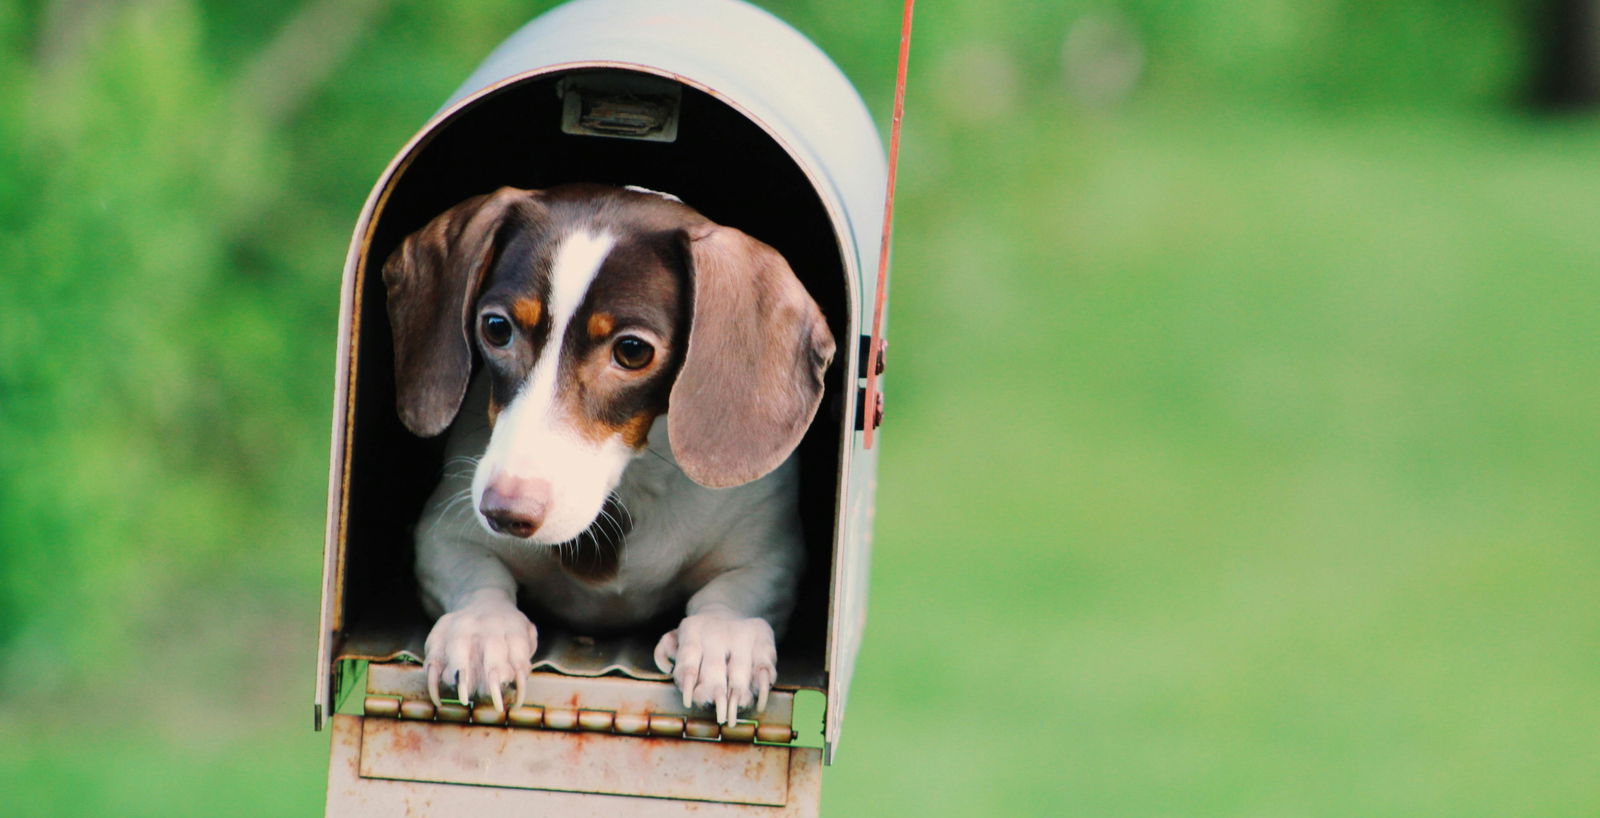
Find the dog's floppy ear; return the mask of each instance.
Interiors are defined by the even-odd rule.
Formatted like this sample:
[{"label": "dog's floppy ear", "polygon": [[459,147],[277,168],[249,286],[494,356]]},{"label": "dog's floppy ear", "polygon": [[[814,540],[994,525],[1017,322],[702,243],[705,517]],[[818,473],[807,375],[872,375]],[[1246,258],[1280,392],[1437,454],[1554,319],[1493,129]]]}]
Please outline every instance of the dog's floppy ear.
[{"label": "dog's floppy ear", "polygon": [[708,223],[685,230],[686,258],[691,268],[693,307],[686,353],[669,398],[668,429],[674,455],[684,472],[697,483],[714,488],[735,486],[757,479],[781,464],[799,443],[816,412],[824,390],[823,376],[836,348],[820,310],[777,250],[735,229]]},{"label": "dog's floppy ear", "polygon": [[472,361],[472,311],[481,282],[495,255],[496,237],[508,216],[521,204],[532,204],[534,192],[504,186],[493,193],[474,197],[454,206],[405,239],[384,264],[382,273],[388,296],[388,312],[393,335],[398,414],[408,429],[424,438],[437,435],[451,424],[466,393]]}]

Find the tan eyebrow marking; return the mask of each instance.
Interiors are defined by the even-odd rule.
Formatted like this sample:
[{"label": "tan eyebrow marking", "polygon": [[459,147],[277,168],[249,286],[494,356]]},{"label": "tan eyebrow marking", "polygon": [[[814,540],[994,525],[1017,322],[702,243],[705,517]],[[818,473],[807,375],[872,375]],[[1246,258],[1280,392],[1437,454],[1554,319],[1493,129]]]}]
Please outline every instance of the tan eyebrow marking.
[{"label": "tan eyebrow marking", "polygon": [[540,300],[533,298],[522,298],[513,303],[513,315],[519,324],[526,328],[531,328],[537,325],[542,317],[543,305]]},{"label": "tan eyebrow marking", "polygon": [[590,316],[587,326],[588,332],[591,338],[597,339],[605,337],[614,329],[615,320],[609,313],[595,312]]},{"label": "tan eyebrow marking", "polygon": [[629,419],[622,424],[620,431],[625,444],[637,451],[642,449],[647,443],[649,431],[656,416],[654,412],[643,412]]},{"label": "tan eyebrow marking", "polygon": [[571,425],[584,439],[596,443],[600,443],[613,436],[619,436],[626,445],[637,451],[642,449],[648,442],[648,436],[654,421],[659,414],[654,410],[645,410],[617,424],[608,423],[597,418],[587,417],[576,421]]}]

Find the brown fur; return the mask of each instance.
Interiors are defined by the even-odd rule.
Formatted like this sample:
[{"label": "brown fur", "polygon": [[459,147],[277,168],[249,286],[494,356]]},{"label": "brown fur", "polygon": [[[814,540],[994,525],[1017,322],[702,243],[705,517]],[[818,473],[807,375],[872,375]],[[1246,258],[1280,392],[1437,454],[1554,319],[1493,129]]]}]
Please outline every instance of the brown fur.
[{"label": "brown fur", "polygon": [[671,395],[670,436],[679,465],[696,483],[715,488],[735,486],[757,479],[779,465],[798,445],[815,414],[824,390],[823,377],[836,348],[821,311],[775,249],[735,229],[705,222],[686,231],[686,244],[694,271],[693,330]]},{"label": "brown fur", "polygon": [[[655,196],[590,185],[570,185],[539,192],[508,188],[466,200],[405,239],[383,267],[396,350],[397,401],[403,422],[420,436],[439,434],[458,412],[472,366],[474,343],[490,379],[490,424],[527,378],[542,353],[560,346],[558,398],[572,428],[595,441],[618,437],[635,450],[645,447],[653,421],[668,410],[675,457],[688,477],[709,488],[734,486],[759,478],[780,464],[795,449],[817,410],[835,345],[817,306],[777,250],[735,229],[715,225],[685,205]],[[617,238],[562,339],[553,339],[544,315],[553,238],[579,228],[605,230]],[[607,507],[617,526],[604,519],[558,553],[564,569],[584,581],[602,582],[616,576],[626,532],[617,530],[621,510]],[[620,331],[648,336],[657,349],[651,363],[636,371],[613,365],[609,338]],[[507,310],[520,327],[513,341],[500,349],[477,343],[478,313],[486,309]]]},{"label": "brown fur", "polygon": [[638,414],[630,419],[619,428],[623,440],[627,445],[636,450],[642,449],[646,444],[650,429],[657,415],[652,412]]},{"label": "brown fur", "polygon": [[506,187],[487,195],[473,197],[448,210],[405,239],[385,262],[382,273],[388,296],[388,311],[394,338],[397,412],[410,431],[429,438],[445,430],[453,419],[466,392],[472,361],[471,340],[475,323],[474,309],[479,289],[495,257],[495,238],[505,220],[535,206],[533,192]]},{"label": "brown fur", "polygon": [[543,302],[536,298],[522,298],[515,301],[513,305],[513,318],[526,330],[530,330],[537,326],[542,316]]}]

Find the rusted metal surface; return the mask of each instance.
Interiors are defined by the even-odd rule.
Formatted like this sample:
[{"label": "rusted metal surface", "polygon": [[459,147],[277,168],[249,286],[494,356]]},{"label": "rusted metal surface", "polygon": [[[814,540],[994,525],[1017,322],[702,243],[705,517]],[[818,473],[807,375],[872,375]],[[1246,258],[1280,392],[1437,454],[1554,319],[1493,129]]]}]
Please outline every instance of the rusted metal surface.
[{"label": "rusted metal surface", "polygon": [[508,714],[508,722],[513,725],[523,727],[539,727],[543,726],[544,711],[542,707],[524,705],[512,708]]},{"label": "rusted metal surface", "polygon": [[399,717],[416,720],[432,720],[435,715],[435,707],[430,701],[407,700],[400,702]]},{"label": "rusted metal surface", "polygon": [[[572,676],[594,677],[620,674],[640,680],[663,681],[672,678],[655,667],[653,651],[660,634],[640,633],[593,637],[577,634],[553,623],[539,628],[540,644],[532,665],[535,671],[547,671]],[[347,634],[332,660],[362,660],[387,663],[394,662],[422,663],[427,628],[416,624],[382,626],[367,626]],[[824,690],[827,682],[820,666],[810,667],[807,661],[795,661],[781,665],[777,685],[784,687]]]},{"label": "rusted metal surface", "polygon": [[580,729],[596,732],[611,732],[614,718],[614,714],[606,711],[586,710],[578,710],[578,725]]},{"label": "rusted metal surface", "polygon": [[394,717],[399,715],[401,704],[399,699],[389,697],[369,696],[364,699],[364,711],[367,716]]},{"label": "rusted metal surface", "polygon": [[723,741],[746,742],[753,742],[757,729],[757,724],[753,722],[740,722],[732,725],[723,725],[720,730],[720,736]]},{"label": "rusted metal surface", "polygon": [[544,726],[549,729],[558,730],[571,730],[576,729],[578,722],[578,713],[575,708],[565,707],[552,707],[546,709],[544,720]]},{"label": "rusted metal surface", "polygon": [[788,799],[789,748],[725,743],[672,741],[668,739],[622,737],[599,734],[509,730],[486,726],[452,726],[387,719],[367,719],[363,722],[360,773],[362,777],[734,803],[782,806]]},{"label": "rusted metal surface", "polygon": [[649,735],[650,718],[649,714],[631,713],[620,713],[615,715],[614,724],[614,729],[617,733],[625,735]]},{"label": "rusted metal surface", "polygon": [[[579,710],[608,711],[608,714],[710,718],[710,708],[684,708],[677,688],[669,682],[651,682],[622,677],[594,677],[574,678],[550,673],[536,672],[529,675],[524,689],[527,705],[543,707],[545,723],[558,729],[571,729],[578,724]],[[406,702],[428,700],[425,672],[420,665],[401,663],[373,663],[368,666],[366,694],[370,697],[388,697]],[[770,694],[766,709],[750,717],[764,725],[791,726],[793,717],[794,691],[775,690]],[[446,701],[445,707],[459,707]]]},{"label": "rusted metal surface", "polygon": [[364,713],[367,717],[489,725],[506,725],[522,728],[541,728],[563,731],[577,730],[625,735],[739,742],[791,743],[797,736],[790,725],[744,721],[724,726],[712,719],[654,715],[646,713],[614,713],[607,711],[558,707],[548,709],[525,705],[501,712],[489,704],[479,704],[470,709],[452,702],[436,708],[430,701],[402,700],[384,696],[370,696],[365,699]]},{"label": "rusted metal surface", "polygon": [[702,739],[714,739],[720,736],[720,726],[715,720],[699,718],[690,718],[685,721],[684,735],[689,738]]},{"label": "rusted metal surface", "polygon": [[789,725],[773,724],[763,724],[758,725],[754,737],[761,742],[787,744],[793,742],[797,737],[796,733]]},{"label": "rusted metal surface", "polygon": [[[332,759],[329,769],[327,814],[360,818],[367,816],[471,816],[477,818],[543,815],[571,818],[680,818],[687,815],[702,818],[794,818],[818,815],[822,765],[820,751],[812,748],[765,748],[787,754],[787,801],[782,807],[499,787],[489,787],[362,777],[360,771],[363,751],[362,718],[340,714],[332,719]],[[590,740],[604,737],[581,734],[546,734],[557,738]],[[477,729],[524,735],[529,733],[501,728],[460,728],[449,726],[434,729]],[[633,740],[616,737],[617,742]]]},{"label": "rusted metal surface", "polygon": [[685,720],[681,717],[652,715],[649,719],[649,727],[651,735],[667,737],[676,737],[684,734]]}]

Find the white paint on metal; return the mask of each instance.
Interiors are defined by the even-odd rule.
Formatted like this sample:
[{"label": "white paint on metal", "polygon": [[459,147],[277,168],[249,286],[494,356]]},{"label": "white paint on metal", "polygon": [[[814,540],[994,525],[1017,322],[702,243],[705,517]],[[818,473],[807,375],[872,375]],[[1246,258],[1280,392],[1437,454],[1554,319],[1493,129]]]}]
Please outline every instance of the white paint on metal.
[{"label": "white paint on metal", "polygon": [[393,160],[373,190],[360,217],[345,268],[337,380],[318,688],[319,708],[332,696],[326,683],[342,585],[340,572],[346,448],[345,427],[351,366],[350,325],[370,231],[395,180],[434,135],[472,103],[524,81],[586,69],[617,68],[667,78],[712,95],[760,126],[808,178],[826,210],[838,238],[850,314],[840,344],[845,357],[839,382],[829,385],[843,398],[840,467],[826,665],[829,674],[824,732],[830,759],[839,739],[846,696],[864,623],[876,450],[864,450],[851,422],[856,413],[859,337],[863,332],[863,305],[873,303],[876,269],[886,172],[884,153],[871,117],[850,82],[814,44],[767,12],[736,0],[577,0],[535,19],[499,46]]}]

